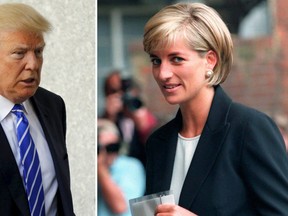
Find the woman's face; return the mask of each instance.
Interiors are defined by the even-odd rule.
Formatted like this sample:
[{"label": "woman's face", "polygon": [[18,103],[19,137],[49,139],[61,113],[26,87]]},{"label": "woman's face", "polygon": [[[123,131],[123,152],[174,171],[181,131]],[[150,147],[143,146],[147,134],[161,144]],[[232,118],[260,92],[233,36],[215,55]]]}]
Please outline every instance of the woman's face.
[{"label": "woman's face", "polygon": [[208,56],[211,55],[211,51],[207,52],[204,57],[200,57],[200,55],[195,51],[190,49],[183,40],[178,40],[170,46],[163,49],[155,50],[150,54],[150,58],[152,63],[152,67],[153,75],[161,90],[164,96],[168,103],[173,104],[183,104],[190,103],[200,98],[205,97],[205,91],[209,88],[206,81],[205,75],[208,69],[213,69],[214,65],[212,66]]},{"label": "woman's face", "polygon": [[104,131],[99,134],[99,143],[101,143],[102,148],[99,153],[98,156],[98,163],[103,163],[108,167],[110,167],[113,163],[115,159],[118,155],[118,153],[112,152],[114,153],[108,152],[104,148],[111,144],[119,142],[119,137],[114,133]]}]

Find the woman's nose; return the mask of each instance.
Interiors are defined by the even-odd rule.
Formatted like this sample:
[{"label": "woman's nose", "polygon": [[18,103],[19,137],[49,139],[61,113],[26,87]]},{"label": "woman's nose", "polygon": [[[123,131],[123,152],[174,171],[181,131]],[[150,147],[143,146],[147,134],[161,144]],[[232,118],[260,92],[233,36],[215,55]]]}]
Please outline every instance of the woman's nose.
[{"label": "woman's nose", "polygon": [[159,79],[164,80],[166,80],[172,77],[173,74],[172,69],[170,65],[164,62],[164,63],[161,64],[159,68],[159,72],[158,75]]}]

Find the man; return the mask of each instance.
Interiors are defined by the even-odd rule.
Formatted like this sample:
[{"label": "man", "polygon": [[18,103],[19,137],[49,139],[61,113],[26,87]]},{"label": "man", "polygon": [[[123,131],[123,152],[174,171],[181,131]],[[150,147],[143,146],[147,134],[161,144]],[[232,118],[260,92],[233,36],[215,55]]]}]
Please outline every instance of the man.
[{"label": "man", "polygon": [[[50,23],[41,15],[27,4],[0,4],[0,124],[0,215],[10,216],[21,215],[62,215],[67,216],[74,215],[70,185],[70,177],[66,144],[66,116],[65,105],[61,97],[39,87],[43,60],[43,52],[45,44],[43,34],[51,29]],[[34,168],[27,168],[25,163],[29,153],[24,154],[22,149],[25,141],[21,138],[21,125],[26,122],[24,137],[29,139],[27,150],[33,149],[33,158],[31,167],[37,167],[33,176]],[[33,192],[37,184],[37,195]]]}]

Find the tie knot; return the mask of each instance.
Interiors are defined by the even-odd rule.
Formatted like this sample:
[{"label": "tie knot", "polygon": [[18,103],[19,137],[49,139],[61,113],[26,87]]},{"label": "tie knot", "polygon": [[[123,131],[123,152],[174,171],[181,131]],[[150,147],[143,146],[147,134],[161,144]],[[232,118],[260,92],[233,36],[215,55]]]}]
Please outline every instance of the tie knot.
[{"label": "tie knot", "polygon": [[20,116],[24,114],[23,107],[21,104],[15,104],[11,111],[12,113],[18,115],[16,116]]},{"label": "tie knot", "polygon": [[23,106],[20,104],[15,104],[13,108],[12,107],[12,112],[23,112]]}]

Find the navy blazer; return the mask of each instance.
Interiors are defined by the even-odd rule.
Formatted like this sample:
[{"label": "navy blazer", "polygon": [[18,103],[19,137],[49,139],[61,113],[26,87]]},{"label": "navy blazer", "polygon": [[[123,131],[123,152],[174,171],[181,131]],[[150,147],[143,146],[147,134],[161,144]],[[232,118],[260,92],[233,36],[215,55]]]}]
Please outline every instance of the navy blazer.
[{"label": "navy blazer", "polygon": [[[226,216],[273,215],[288,216],[288,157],[285,150],[284,141],[275,123],[266,115],[258,111],[234,102],[227,96],[221,87],[217,86],[215,90],[215,94],[209,114],[187,174],[184,183],[180,196],[179,205],[199,215],[207,216],[212,215]],[[170,188],[176,149],[178,134],[182,126],[182,120],[181,111],[178,111],[176,118],[166,124],[153,133],[148,140],[146,145],[147,155],[147,172],[146,195],[171,189]]]},{"label": "navy blazer", "polygon": [[[74,215],[71,192],[70,189],[70,177],[68,161],[68,156],[66,146],[66,115],[65,104],[61,97],[44,89],[39,87],[34,96],[30,98],[32,104],[38,117],[44,132],[51,154],[54,164],[58,186],[57,196],[58,202],[58,215],[69,216]],[[0,215],[11,216],[16,216],[21,215],[26,216],[30,216],[28,202],[23,185],[21,176],[18,169],[15,159],[1,124],[0,126]]]}]

